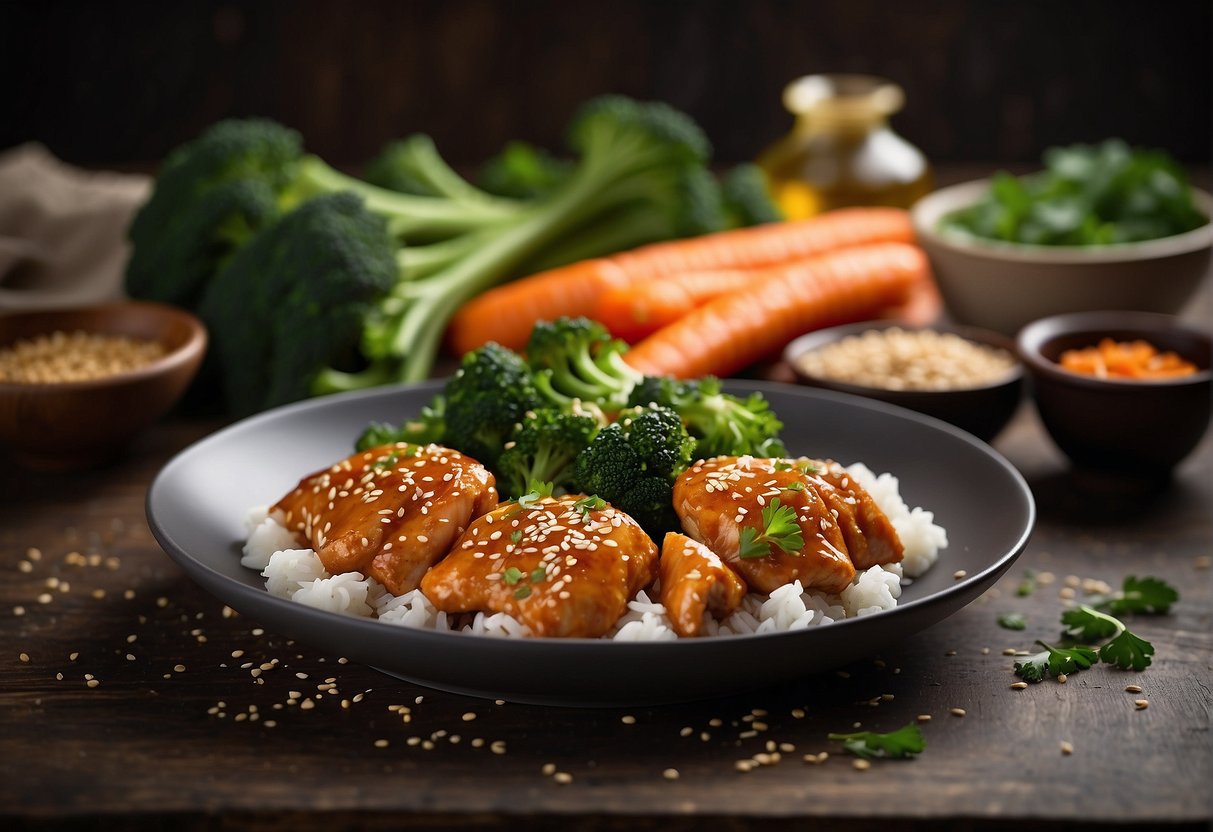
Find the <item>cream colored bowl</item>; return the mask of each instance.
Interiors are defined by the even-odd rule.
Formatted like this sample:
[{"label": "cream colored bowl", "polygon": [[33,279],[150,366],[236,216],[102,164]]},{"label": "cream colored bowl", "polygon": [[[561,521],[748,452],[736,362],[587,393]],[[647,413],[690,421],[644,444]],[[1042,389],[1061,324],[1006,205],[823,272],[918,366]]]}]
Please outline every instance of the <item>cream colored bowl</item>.
[{"label": "cream colored bowl", "polygon": [[[980,180],[940,189],[918,201],[910,212],[920,245],[926,251],[950,318],[957,322],[1012,335],[1032,321],[1052,315],[1097,310],[1132,310],[1176,314],[1183,310],[1207,276],[1213,252],[1213,223],[1187,232],[1158,240],[1102,246],[1040,246],[968,239],[937,230],[942,217],[977,202],[989,189],[989,180]],[[1213,195],[1193,189],[1195,205],[1205,216],[1213,216]]]}]

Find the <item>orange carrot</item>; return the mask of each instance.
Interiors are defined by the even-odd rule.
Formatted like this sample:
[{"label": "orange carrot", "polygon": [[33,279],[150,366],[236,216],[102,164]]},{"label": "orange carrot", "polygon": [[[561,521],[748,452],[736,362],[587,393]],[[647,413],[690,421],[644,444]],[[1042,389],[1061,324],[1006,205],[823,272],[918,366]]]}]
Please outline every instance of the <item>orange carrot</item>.
[{"label": "orange carrot", "polygon": [[760,270],[737,269],[716,271],[694,271],[609,289],[602,293],[589,316],[606,326],[613,336],[634,343],[673,322],[690,311],[720,296],[743,288]]},{"label": "orange carrot", "polygon": [[631,366],[647,374],[694,378],[706,375],[726,376],[778,351],[794,337],[817,328],[867,319],[888,307],[904,302],[916,284],[930,277],[926,256],[916,247],[901,243],[883,243],[832,252],[765,270],[748,287],[720,297],[696,309],[637,344],[624,358]]},{"label": "orange carrot", "polygon": [[465,304],[455,315],[448,329],[448,343],[458,355],[492,340],[517,351],[523,348],[536,321],[568,316],[589,316],[603,291],[687,271],[711,271],[768,267],[835,249],[884,241],[913,241],[914,235],[907,213],[901,209],[872,207],[840,209],[805,220],[769,224],[654,244],[608,257],[581,261],[524,278],[490,290]]}]

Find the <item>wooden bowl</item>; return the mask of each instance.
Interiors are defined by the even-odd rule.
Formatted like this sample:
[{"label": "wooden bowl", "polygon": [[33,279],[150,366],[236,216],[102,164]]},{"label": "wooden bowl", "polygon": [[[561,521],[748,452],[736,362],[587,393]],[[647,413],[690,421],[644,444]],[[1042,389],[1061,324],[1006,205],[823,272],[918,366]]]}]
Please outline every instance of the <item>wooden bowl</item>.
[{"label": "wooden bowl", "polygon": [[16,461],[28,467],[59,470],[99,464],[114,459],[139,433],[162,417],[180,398],[199,368],[207,343],[206,329],[198,319],[181,309],[158,303],[129,301],[79,308],[0,315],[0,349],[19,341],[64,330],[157,341],[164,345],[167,354],[144,366],[100,379],[51,383],[16,383],[0,381],[0,444]]}]

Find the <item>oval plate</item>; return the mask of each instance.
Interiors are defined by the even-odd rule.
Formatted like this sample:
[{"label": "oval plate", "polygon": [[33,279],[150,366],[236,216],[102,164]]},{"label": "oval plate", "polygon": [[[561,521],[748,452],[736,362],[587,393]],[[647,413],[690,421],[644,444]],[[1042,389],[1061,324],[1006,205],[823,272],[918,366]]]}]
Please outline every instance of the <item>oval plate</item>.
[{"label": "oval plate", "polygon": [[865,463],[874,471],[897,475],[905,502],[933,511],[950,538],[936,566],[905,589],[897,607],[881,613],[792,632],[666,642],[628,643],[586,639],[507,639],[411,629],[317,610],[268,594],[261,576],[239,564],[248,507],[273,503],[304,476],[351,454],[354,440],[371,420],[396,422],[416,415],[431,399],[442,383],[382,388],[297,403],[248,418],[199,441],[174,457],[154,479],[146,499],[149,524],[160,545],[199,585],[236,610],[279,632],[415,683],[452,692],[519,702],[587,707],[656,704],[707,698],[766,686],[861,659],[956,612],[991,586],[1024,550],[1035,522],[1035,507],[1030,490],[1018,472],[988,445],[945,423],[903,409],[856,397],[780,384],[735,381],[725,385],[732,394],[762,393],[785,423],[784,438],[791,453]]}]

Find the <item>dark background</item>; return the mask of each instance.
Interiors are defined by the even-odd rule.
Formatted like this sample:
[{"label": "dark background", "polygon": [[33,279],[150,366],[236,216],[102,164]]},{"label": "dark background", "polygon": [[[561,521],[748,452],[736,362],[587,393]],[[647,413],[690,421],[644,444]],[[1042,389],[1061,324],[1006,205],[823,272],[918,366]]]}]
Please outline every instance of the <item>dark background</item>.
[{"label": "dark background", "polygon": [[1186,163],[1207,165],[1210,158],[1212,4],[1208,0],[1003,2],[860,0],[706,2],[619,0],[614,2],[449,0],[257,2],[0,2],[0,66],[4,89],[0,148],[36,139],[70,162],[98,166],[147,165],[221,116],[269,115],[301,130],[310,149],[339,164],[355,164],[374,154],[389,138],[414,131],[429,132],[453,164],[474,164],[514,137],[558,148],[564,126],[578,103],[597,93],[614,92],[665,100],[693,115],[712,137],[720,163],[751,158],[791,125],[779,99],[784,83],[803,74],[826,71],[871,72],[902,83],[908,102],[894,126],[937,162],[1033,162],[1047,145],[1120,136],[1136,144],[1166,148]]}]

